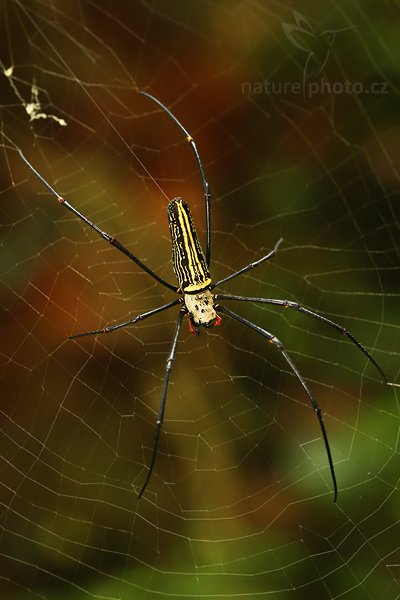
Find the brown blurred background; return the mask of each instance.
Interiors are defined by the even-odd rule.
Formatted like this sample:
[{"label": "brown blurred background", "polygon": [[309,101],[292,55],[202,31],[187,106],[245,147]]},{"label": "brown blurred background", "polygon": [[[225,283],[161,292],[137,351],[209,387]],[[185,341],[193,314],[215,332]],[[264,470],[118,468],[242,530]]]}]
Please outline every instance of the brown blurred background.
[{"label": "brown blurred background", "polygon": [[23,163],[14,149],[19,147],[50,184],[91,220],[116,237],[160,275],[174,283],[166,209],[168,199],[180,194],[189,202],[204,241],[204,196],[194,157],[176,125],[137,91],[144,88],[166,104],[196,139],[213,193],[212,275],[215,281],[268,252],[281,236],[285,239],[274,260],[226,285],[224,292],[295,300],[346,326],[374,356],[392,382],[398,382],[399,186],[398,100],[399,63],[398,6],[392,2],[208,2],[18,2],[1,2],[1,289],[2,317],[1,354],[0,533],[2,598],[91,598],[230,597],[388,599],[398,598],[399,406],[395,388],[386,386],[359,350],[337,333],[291,310],[232,303],[228,306],[280,337],[322,406],[339,484],[338,505],[333,505],[332,485],[318,423],[300,386],[276,351],[262,338],[225,317],[220,327],[193,338],[184,322],[168,396],[166,419],[155,471],[142,501],[136,501],[150,459],[166,361],[174,329],[176,308],[110,335],[68,341],[68,335],[116,323],[172,300],[173,296],[57,203]]}]

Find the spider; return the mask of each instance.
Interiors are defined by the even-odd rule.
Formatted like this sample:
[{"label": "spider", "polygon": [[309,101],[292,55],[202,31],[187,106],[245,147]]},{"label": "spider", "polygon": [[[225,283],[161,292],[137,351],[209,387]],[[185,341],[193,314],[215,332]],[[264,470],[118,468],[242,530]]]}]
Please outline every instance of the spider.
[{"label": "spider", "polygon": [[211,256],[211,191],[207,181],[203,164],[194,139],[178,119],[163,103],[148,92],[138,91],[156,104],[171,118],[183,133],[194,154],[197,163],[204,192],[206,232],[206,250],[204,255],[188,204],[180,197],[173,198],[168,205],[168,216],[172,247],[173,267],[179,286],[167,282],[133,254],[114,237],[107,233],[82,214],[55,190],[34,167],[18,148],[19,154],[27,166],[64,208],[70,211],[83,221],[105,240],[126,256],[156,281],[176,294],[177,298],[163,305],[140,314],[126,321],[99,329],[73,335],[69,339],[108,333],[136,323],[175,306],[179,307],[172,344],[166,361],[161,398],[151,458],[146,477],[138,495],[139,500],[143,495],[152,475],[157,457],[160,435],[164,421],[167,395],[171,371],[176,354],[178,340],[184,315],[188,315],[190,333],[199,335],[202,329],[218,326],[221,321],[221,314],[237,321],[261,335],[279,351],[302,387],[318,420],[327,457],[333,488],[334,502],[337,501],[338,489],[333,460],[320,406],[312,394],[308,385],[282,343],[274,334],[220,304],[220,300],[228,301],[267,304],[296,310],[327,325],[348,338],[372,363],[387,384],[386,375],[373,357],[347,329],[333,321],[293,301],[282,299],[244,296],[228,294],[214,294],[214,289],[259,266],[274,257],[283,239],[279,239],[272,250],[262,257],[213,284],[209,271]]}]

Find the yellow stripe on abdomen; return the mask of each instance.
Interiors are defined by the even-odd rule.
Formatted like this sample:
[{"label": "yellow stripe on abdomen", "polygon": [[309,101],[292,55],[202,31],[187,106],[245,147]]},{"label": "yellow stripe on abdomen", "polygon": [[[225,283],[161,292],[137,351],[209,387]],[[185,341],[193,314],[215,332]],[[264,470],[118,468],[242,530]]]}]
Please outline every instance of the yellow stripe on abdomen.
[{"label": "yellow stripe on abdomen", "polygon": [[168,206],[168,212],[173,254],[173,263],[174,269],[179,285],[183,292],[190,293],[194,293],[205,289],[211,284],[211,280],[204,256],[188,204],[181,198],[176,198],[171,200]]}]

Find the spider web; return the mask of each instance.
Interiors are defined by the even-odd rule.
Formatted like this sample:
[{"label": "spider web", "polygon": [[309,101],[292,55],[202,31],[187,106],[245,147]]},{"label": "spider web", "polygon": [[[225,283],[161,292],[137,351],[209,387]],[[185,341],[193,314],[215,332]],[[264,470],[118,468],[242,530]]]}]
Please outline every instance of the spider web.
[{"label": "spider web", "polygon": [[293,310],[231,302],[226,306],[279,336],[322,407],[339,485],[338,504],[333,503],[332,485],[320,430],[303,390],[278,352],[260,336],[225,317],[220,327],[191,336],[185,321],[171,378],[165,421],[155,470],[142,500],[137,500],[151,455],[166,358],[172,341],[176,308],[111,334],[72,341],[67,336],[120,322],[171,300],[173,296],[56,202],[26,167],[15,150],[19,146],[38,171],[81,212],[119,240],[161,276],[174,282],[166,210],[168,199],[180,194],[189,202],[204,244],[204,204],[201,183],[194,158],[176,125],[136,90],[147,89],[174,111],[196,140],[213,193],[212,276],[215,281],[267,253],[281,236],[284,240],[274,260],[227,284],[223,292],[294,300],[349,328],[380,364],[392,383],[398,382],[399,313],[398,82],[399,46],[395,4],[354,1],[346,3],[282,2],[90,2],[9,2],[1,5],[1,248],[2,356],[0,569],[2,598],[228,598],[366,598],[387,600],[400,597],[398,404],[397,387],[385,386],[371,363],[345,337]]}]

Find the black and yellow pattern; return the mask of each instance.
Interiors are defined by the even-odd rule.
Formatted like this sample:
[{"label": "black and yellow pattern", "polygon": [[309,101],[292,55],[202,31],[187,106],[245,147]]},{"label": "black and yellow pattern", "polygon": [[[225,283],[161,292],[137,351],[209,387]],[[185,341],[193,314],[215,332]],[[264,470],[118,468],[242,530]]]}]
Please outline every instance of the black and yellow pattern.
[{"label": "black and yellow pattern", "polygon": [[208,288],[211,284],[211,280],[209,272],[188,204],[182,198],[178,197],[170,201],[168,207],[168,212],[170,231],[172,243],[173,262],[173,266],[181,291],[186,294],[190,294],[202,291]]}]

